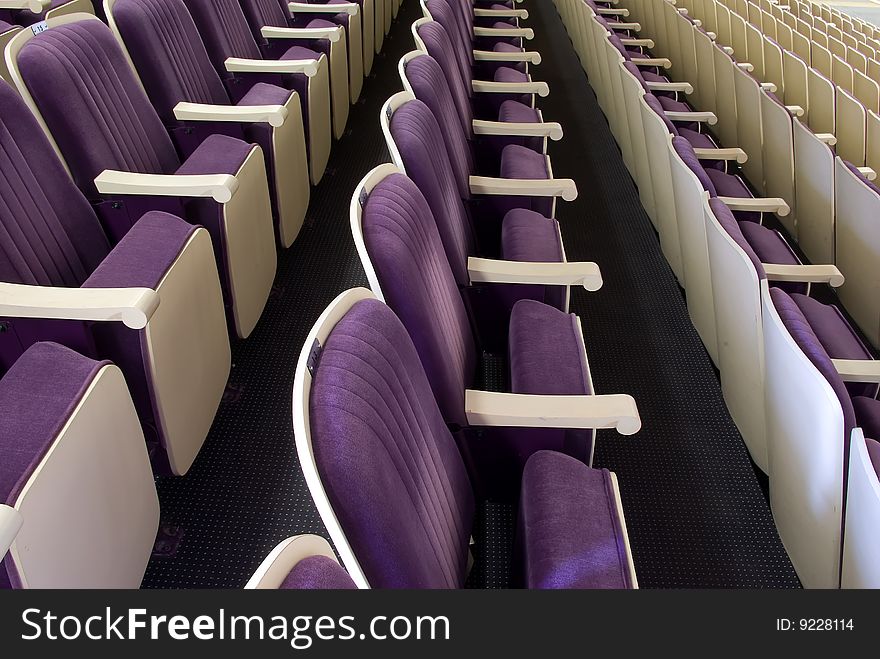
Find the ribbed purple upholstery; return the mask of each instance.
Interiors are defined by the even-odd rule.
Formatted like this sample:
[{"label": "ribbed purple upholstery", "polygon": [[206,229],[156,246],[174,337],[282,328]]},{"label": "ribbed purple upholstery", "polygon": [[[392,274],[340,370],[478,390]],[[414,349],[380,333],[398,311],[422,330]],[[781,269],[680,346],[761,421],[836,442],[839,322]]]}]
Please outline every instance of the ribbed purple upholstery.
[{"label": "ribbed purple upholstery", "polygon": [[93,211],[68,176],[40,127],[16,92],[4,82],[0,80],[0,280],[13,283],[76,287],[80,285],[109,252],[110,246]]},{"label": "ribbed purple upholstery", "polygon": [[[837,396],[841,406],[844,423],[844,437],[849,437],[855,422],[854,412],[846,386],[841,379],[832,363],[831,358],[802,310],[802,302],[810,299],[803,296],[793,297],[775,287],[771,287],[770,294],[774,305],[784,325],[798,346],[831,386]],[[803,404],[809,404],[808,400]]]},{"label": "ribbed purple upholstery", "polygon": [[[309,407],[312,444],[320,477],[340,524],[372,588],[458,588],[464,584],[468,545],[474,513],[473,494],[462,458],[437,406],[410,336],[390,308],[375,299],[357,302],[333,330],[324,345],[312,384]],[[385,205],[382,191],[379,199],[371,201]]]},{"label": "ribbed purple upholstery", "polygon": [[[448,155],[457,174],[457,183],[463,200],[470,196],[467,178],[474,168],[470,147],[466,140],[472,131],[471,121],[472,117],[469,110],[467,115],[462,115],[457,111],[453,95],[446,77],[438,62],[428,55],[413,58],[406,65],[405,72],[416,97],[428,106],[442,129]],[[457,131],[456,126],[462,127]]]},{"label": "ribbed purple upholstery", "polygon": [[[559,262],[563,260],[563,250],[560,238],[558,221],[527,209],[513,209],[503,217],[501,235],[501,258],[513,261],[540,262]],[[567,290],[563,286],[516,285],[511,287],[511,297],[536,299],[559,309],[564,307]]]},{"label": "ribbed purple upholstery", "polygon": [[406,327],[416,347],[440,408],[446,421],[464,426],[467,422],[464,410],[464,391],[473,382],[476,360],[476,349],[466,310],[445,254],[435,222],[425,199],[413,182],[403,175],[395,174],[386,178],[372,190],[364,206],[362,223],[367,250],[378,277],[386,301]]},{"label": "ribbed purple upholstery", "polygon": [[523,474],[518,531],[526,587],[532,589],[623,589],[632,587],[622,521],[619,516],[610,473],[606,470],[595,470],[568,456],[551,451],[541,451],[530,457]]},{"label": "ribbed purple upholstery", "polygon": [[864,396],[854,396],[852,401],[857,425],[862,428],[865,436],[871,438],[880,437],[880,401]]},{"label": "ribbed purple upholstery", "polygon": [[252,31],[255,40],[259,43],[265,41],[260,32],[261,26],[284,27],[289,27],[289,11],[284,11],[277,0],[240,0],[240,4],[244,12]]},{"label": "ribbed purple upholstery", "polygon": [[295,565],[281,584],[280,589],[327,589],[343,590],[356,589],[356,585],[342,567],[334,560],[325,556],[316,555],[304,558]]},{"label": "ribbed purple upholstery", "polygon": [[472,94],[470,77],[463,77],[459,65],[451,55],[452,43],[448,34],[439,23],[432,21],[421,25],[418,29],[418,34],[425,44],[429,55],[434,58],[439,65],[449,85],[456,106],[467,134],[469,134],[473,115],[470,100]]},{"label": "ribbed purple upholstery", "polygon": [[217,72],[224,70],[223,62],[229,57],[237,57],[261,59],[261,54],[239,4],[238,0],[183,0],[200,31],[205,47]]},{"label": "ribbed purple upholstery", "polygon": [[715,197],[719,196],[712,179],[706,169],[703,168],[693,149],[692,145],[683,137],[677,136],[672,139],[673,146],[677,154],[692,172],[696,175],[705,191],[709,192],[711,197]]},{"label": "ribbed purple upholstery", "polygon": [[509,100],[503,102],[500,107],[498,117],[499,121],[505,122],[522,123],[536,123],[540,122],[540,117],[537,110],[520,102]]},{"label": "ribbed purple upholstery", "polygon": [[467,185],[468,172],[456,171],[448,156],[441,129],[428,106],[417,99],[397,108],[390,122],[391,132],[403,160],[406,172],[425,197],[434,216],[451,269],[459,286],[468,286],[467,256],[475,253],[475,242],[470,220],[456,184]]},{"label": "ribbed purple upholstery", "polygon": [[[0,444],[0,502],[13,506],[35,468],[43,458],[99,370],[109,362],[94,361],[56,343],[39,343],[29,347],[0,381],[0,437],[5,438]],[[20,586],[17,573],[12,564],[11,558],[7,555],[4,569],[0,569],[0,588]]]},{"label": "ribbed purple upholstery", "polygon": [[59,26],[36,35],[20,51],[18,59],[21,74],[71,170],[78,187],[90,198],[98,198],[93,179],[106,168],[145,173],[171,173],[179,166],[179,160],[169,137],[130,68],[112,32],[98,20],[87,20]]},{"label": "ribbed purple upholstery", "polygon": [[764,279],[766,276],[761,258],[756,254],[751,245],[744,235],[741,226],[737,221],[728,207],[720,200],[716,198],[710,198],[709,203],[710,207],[719,223],[728,234],[747,255],[755,268],[759,279]]},{"label": "ribbed purple upholstery", "polygon": [[173,107],[180,101],[227,105],[230,101],[222,82],[212,65],[197,29],[182,0],[117,0],[113,8],[113,16],[135,66],[152,102],[163,121],[170,125],[178,123],[173,114]]},{"label": "ribbed purple upholstery", "polygon": [[450,54],[455,60],[463,79],[467,80],[472,77],[472,52],[474,47],[472,37],[472,32],[468,32],[469,28],[460,24],[459,20],[455,15],[455,10],[444,0],[428,0],[427,5],[433,19],[443,27],[452,42],[452,50]]}]

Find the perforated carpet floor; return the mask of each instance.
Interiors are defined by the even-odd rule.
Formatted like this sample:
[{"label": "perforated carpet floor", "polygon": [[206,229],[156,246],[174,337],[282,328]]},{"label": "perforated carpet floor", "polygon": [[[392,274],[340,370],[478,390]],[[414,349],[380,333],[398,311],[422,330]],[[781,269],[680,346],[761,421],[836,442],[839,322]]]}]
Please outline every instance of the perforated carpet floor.
[{"label": "perforated carpet floor", "polygon": [[[595,462],[617,472],[639,580],[641,587],[798,587],[798,581],[779,540],[767,504],[743,443],[725,409],[714,369],[687,317],[685,304],[614,142],[551,0],[526,0],[536,38],[529,46],[542,52],[543,62],[532,74],[550,84],[551,96],[540,101],[546,119],[562,122],[566,137],[550,147],[556,175],[576,179],[581,194],[576,202],[559,206],[569,259],[598,261],[606,284],[598,293],[573,290],[571,309],[582,317],[596,390],[604,393],[627,392],[638,400],[644,430],[631,438],[600,432]],[[291,394],[294,365],[307,332],[324,307],[343,289],[366,284],[348,229],[348,204],[353,188],[370,167],[389,161],[377,120],[382,101],[401,88],[396,69],[398,58],[413,47],[409,26],[421,14],[416,0],[406,0],[350,118],[348,133],[334,148],[329,170],[312,195],[308,223],[293,247],[280,256],[275,291],[253,336],[233,347],[234,365],[227,394],[205,446],[188,476],[158,482],[163,524],[169,529],[162,555],[154,555],[143,583],[147,587],[241,587],[275,544],[292,534],[324,531],[298,469],[291,427]],[[497,525],[510,526],[504,515]]]}]

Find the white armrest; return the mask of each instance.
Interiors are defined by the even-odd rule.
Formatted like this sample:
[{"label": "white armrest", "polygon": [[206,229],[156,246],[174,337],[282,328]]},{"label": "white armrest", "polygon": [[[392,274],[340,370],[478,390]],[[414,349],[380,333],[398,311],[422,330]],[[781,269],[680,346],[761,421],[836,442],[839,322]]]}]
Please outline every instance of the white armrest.
[{"label": "white armrest", "polygon": [[51,5],[51,0],[0,0],[0,9],[11,10],[28,10],[36,14],[41,13]]},{"label": "white armrest", "polygon": [[636,434],[641,427],[638,410],[633,397],[624,394],[604,395],[531,395],[465,390],[466,415],[470,424],[475,425],[514,427],[540,427],[593,429],[614,428],[622,435]]},{"label": "white armrest", "polygon": [[600,15],[604,16],[606,15],[613,16],[617,15],[618,16],[628,17],[630,14],[629,10],[624,8],[616,9],[618,8],[609,8],[597,7],[596,12]]},{"label": "white armrest", "polygon": [[677,10],[680,14],[685,15],[687,15],[687,9],[685,8],[677,8]]},{"label": "white armrest", "polygon": [[880,383],[880,361],[870,360],[832,359],[833,364],[838,373],[844,381],[853,382]]},{"label": "white armrest", "polygon": [[722,51],[726,54],[730,56],[734,56],[734,49],[730,46],[721,46]]},{"label": "white armrest", "polygon": [[231,57],[226,59],[224,63],[227,72],[269,73],[290,74],[301,73],[311,77],[317,74],[318,68],[318,60],[265,60]]},{"label": "white armrest", "polygon": [[[697,27],[702,27],[702,21],[699,19],[694,18],[693,20],[692,18],[692,23]],[[687,14],[686,10],[682,13]]]},{"label": "white armrest", "polygon": [[0,561],[8,551],[23,523],[23,517],[19,511],[5,504],[0,504]]},{"label": "white armrest", "polygon": [[693,122],[704,122],[714,126],[717,122],[717,117],[714,113],[705,111],[665,111],[665,115],[670,121]]},{"label": "white armrest", "polygon": [[792,116],[799,117],[803,116],[805,113],[804,107],[797,105],[786,105],[785,107],[789,112]]},{"label": "white armrest", "polygon": [[267,39],[315,39],[328,40],[331,42],[338,42],[344,29],[341,25],[333,28],[296,28],[264,26],[261,29],[261,36]]},{"label": "white armrest", "polygon": [[788,282],[819,283],[825,283],[835,288],[842,286],[845,280],[843,274],[833,265],[770,264],[762,263],[768,279],[773,281]]},{"label": "white armrest", "polygon": [[509,18],[511,17],[523,19],[528,19],[529,15],[528,11],[523,9],[506,9],[502,10],[474,8],[473,13],[474,17],[488,17]]},{"label": "white armrest", "polygon": [[782,216],[789,215],[790,209],[786,202],[780,198],[743,198],[720,196],[717,198],[734,211],[769,212]]},{"label": "white armrest", "polygon": [[143,329],[159,305],[159,296],[154,290],[146,288],[69,288],[25,285],[0,282],[0,316],[18,318],[62,319],[94,321],[120,321],[128,327],[134,329]]},{"label": "white armrest", "polygon": [[835,135],[831,133],[816,133],[815,137],[824,143],[830,146],[836,145],[837,139]]},{"label": "white armrest", "polygon": [[876,179],[877,175],[876,171],[870,167],[857,167],[858,170],[867,180],[872,181]]},{"label": "white armrest", "polygon": [[545,97],[549,95],[549,87],[546,82],[507,82],[485,81],[472,81],[472,88],[475,93],[496,93],[519,94],[536,94],[541,97]]},{"label": "white armrest", "polygon": [[530,28],[500,28],[474,27],[473,31],[475,37],[519,37],[531,41],[534,37],[534,31]]},{"label": "white armrest", "polygon": [[467,263],[470,282],[521,284],[538,284],[549,285],[582,286],[589,291],[599,290],[602,285],[602,277],[598,264],[590,262],[529,262],[501,260],[469,257]]},{"label": "white armrest", "polygon": [[[706,31],[706,35],[708,36],[710,40],[714,42],[717,38],[717,34],[714,32],[710,31]],[[731,53],[729,54],[732,54],[732,49],[731,47]],[[728,47],[723,47],[726,48],[730,48]]]},{"label": "white armrest", "polygon": [[645,81],[645,86],[651,91],[682,92],[686,94],[689,94],[693,93],[693,88],[691,84],[687,82],[661,82]]},{"label": "white armrest", "polygon": [[350,15],[354,15],[358,13],[360,8],[359,4],[355,3],[326,4],[314,3],[288,2],[288,8],[291,13],[320,13],[335,14],[346,13]]},{"label": "white armrest", "polygon": [[655,47],[655,43],[652,39],[646,38],[621,38],[620,41],[626,46],[630,46],[645,47],[650,49]]},{"label": "white armrest", "polygon": [[472,127],[475,135],[491,135],[537,137],[548,137],[554,141],[561,140],[563,133],[561,125],[556,122],[541,122],[529,123],[505,122],[478,120],[473,120]]},{"label": "white armrest", "polygon": [[541,63],[542,59],[540,53],[536,51],[512,52],[501,52],[478,50],[473,50],[473,57],[477,61],[514,62],[526,62],[537,65]]},{"label": "white armrest", "polygon": [[281,127],[288,115],[288,111],[286,107],[279,105],[243,106],[227,105],[216,105],[184,102],[180,102],[174,108],[175,118],[182,121],[208,121],[254,123],[268,123],[274,127]]},{"label": "white armrest", "polygon": [[698,159],[705,160],[718,160],[735,161],[740,164],[747,162],[748,156],[745,151],[739,148],[701,148],[695,147],[693,150]]},{"label": "white armrest", "polygon": [[774,93],[777,91],[777,87],[774,83],[770,82],[762,82],[759,83],[762,90]]},{"label": "white armrest", "polygon": [[672,64],[668,58],[646,58],[632,57],[630,61],[637,66],[657,66],[666,69],[671,68]]},{"label": "white armrest", "polygon": [[752,72],[754,71],[754,67],[751,63],[745,62],[738,62],[737,61],[736,66],[743,70],[747,72]]},{"label": "white armrest", "polygon": [[577,197],[577,190],[575,182],[571,179],[513,179],[475,176],[469,176],[470,193],[474,194],[549,197],[561,197],[566,201],[574,201]]},{"label": "white armrest", "polygon": [[116,195],[176,196],[187,197],[212,198],[219,203],[228,203],[240,184],[234,176],[226,174],[182,175],[167,175],[147,174],[109,170],[105,170],[94,179],[99,194]]},{"label": "white armrest", "polygon": [[622,30],[639,32],[641,29],[640,23],[636,22],[608,22],[607,26],[611,29],[616,30]]}]

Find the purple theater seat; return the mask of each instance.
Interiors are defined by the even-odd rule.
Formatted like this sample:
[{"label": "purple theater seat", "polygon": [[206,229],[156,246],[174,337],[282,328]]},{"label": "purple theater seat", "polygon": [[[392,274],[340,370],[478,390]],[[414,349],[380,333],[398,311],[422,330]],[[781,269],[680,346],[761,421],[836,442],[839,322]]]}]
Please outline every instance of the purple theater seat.
[{"label": "purple theater seat", "polygon": [[[458,285],[464,289],[470,285],[466,259],[470,255],[500,255],[510,260],[562,262],[564,258],[557,221],[527,210],[512,210],[501,216],[500,232],[493,214],[490,218],[478,207],[473,208],[460,196],[462,188],[467,191],[467,173],[456,169],[450,161],[439,125],[426,105],[416,99],[405,103],[395,110],[389,122],[390,132],[405,169],[424,195],[435,218],[449,263]],[[566,301],[565,287],[508,285],[490,285],[488,291],[480,287],[469,293],[480,296],[483,324],[506,327],[506,320],[515,301],[524,297],[545,301],[563,309]],[[485,309],[489,291],[500,306],[491,305],[491,310]],[[518,206],[529,205],[528,197],[514,200]]]},{"label": "purple theater seat", "polygon": [[[233,102],[238,103],[257,83],[266,82],[297,91],[300,97],[308,151],[312,184],[317,185],[324,173],[329,156],[331,143],[330,75],[326,56],[320,52],[299,46],[293,46],[273,55],[273,60],[303,60],[314,63],[311,72],[307,66],[301,73],[270,73],[258,63],[266,58],[255,40],[242,8],[237,0],[184,0],[206,48],[211,62],[223,81]],[[253,66],[257,69],[252,72],[228,72],[225,63],[228,58],[241,58],[254,61]]]},{"label": "purple theater seat", "polygon": [[[464,405],[465,390],[474,386],[480,349],[470,323],[468,312],[447,259],[438,230],[427,201],[412,181],[401,174],[389,174],[374,186],[362,205],[361,229],[369,263],[364,266],[374,272],[386,302],[400,318],[412,338],[446,422],[461,428],[465,438],[473,434]],[[588,369],[548,383],[546,372],[564,373],[574,365],[586,364],[585,351],[575,317],[535,301],[520,300],[514,307],[508,330],[511,381],[517,386],[537,389],[528,393],[565,393],[576,395],[590,392]],[[478,443],[463,442],[463,449],[481,488],[510,493],[512,475],[519,475],[527,457],[542,448],[562,449],[587,462],[592,454],[592,433],[588,431],[561,431],[557,429],[504,429],[482,429]]]},{"label": "purple theater seat", "polygon": [[92,360],[58,344],[45,342],[30,346],[0,381],[0,475],[0,502],[19,512],[24,521],[0,567],[0,588],[138,588],[149,560],[158,526],[159,505],[143,437],[121,371],[109,362]]},{"label": "purple theater seat", "polygon": [[[504,147],[502,153],[499,173],[501,178],[516,179],[550,179],[546,156],[536,152],[526,147],[514,144]],[[544,197],[518,198],[511,198],[507,197],[497,206],[505,213],[512,209],[525,207],[547,216],[553,215],[553,198]]]},{"label": "purple theater seat", "polygon": [[852,403],[857,424],[862,428],[866,437],[871,438],[880,437],[880,401],[864,396],[853,396]]},{"label": "purple theater seat", "polygon": [[[530,589],[625,589],[633,587],[623,520],[615,492],[613,474],[605,470],[592,469],[568,456],[552,451],[539,451],[529,460],[523,474],[518,527],[524,586]],[[582,514],[589,509],[590,515]]]},{"label": "purple theater seat", "polygon": [[[412,336],[389,307],[374,299],[362,299],[351,290],[333,302],[340,307],[341,318],[331,328],[315,327],[318,332],[330,330],[323,342],[307,347],[298,369],[297,382],[310,381],[307,406],[297,406],[296,424],[304,423],[311,437],[307,447],[299,435],[297,444],[304,470],[320,479],[320,491],[309,485],[321,511],[332,510],[330,533],[351,576],[361,588],[459,588],[464,585],[468,567],[468,547],[475,515],[475,496],[462,456],[437,404]],[[607,577],[619,569],[632,573],[628,550],[617,556],[603,548],[626,542],[622,518],[617,528],[607,523],[610,503],[616,507],[616,487],[598,488],[593,481],[607,477],[568,457],[541,452],[530,459],[523,482],[523,500],[530,499],[519,534],[530,565],[539,566],[547,581],[536,585],[548,587],[623,587],[635,585]],[[559,483],[555,492],[534,482],[534,471],[543,472],[542,481]],[[307,375],[305,364],[309,355],[319,355]],[[574,558],[578,563],[575,575],[565,560]],[[479,547],[484,539],[474,537]]]},{"label": "purple theater seat", "polygon": [[[713,197],[729,197],[741,199],[748,199],[754,196],[741,177],[711,167],[705,168],[695,154],[693,146],[685,137],[677,136],[672,139],[673,146],[677,154],[688,167],[697,177],[705,190]],[[737,220],[761,223],[763,213],[747,211],[733,211]]]},{"label": "purple theater seat", "polygon": [[[16,58],[23,85],[21,92],[30,95],[63,156],[78,187],[93,204],[113,242],[119,241],[146,210],[166,210],[203,226],[210,232],[221,279],[230,327],[243,338],[254,328],[267,299],[275,272],[275,253],[271,211],[264,163],[259,147],[222,135],[210,135],[182,164],[161,120],[147,98],[110,29],[94,17],[54,26],[25,40]],[[199,191],[179,193],[173,185],[188,182],[183,174],[218,174],[223,186],[237,185],[239,189],[225,188],[225,198],[202,186]],[[123,193],[99,193],[95,179],[106,170],[135,174],[136,182],[122,185]],[[136,174],[172,175],[167,184]]]},{"label": "purple theater seat", "polygon": [[868,453],[875,471],[880,479],[880,442],[867,437],[866,442]]},{"label": "purple theater seat", "polygon": [[[120,322],[92,322],[68,320],[12,319],[0,337],[0,371],[9,368],[29,345],[42,340],[58,341],[87,355],[114,361],[124,371],[149,444],[155,449],[155,463],[160,470],[184,473],[198,450],[210,426],[228,377],[230,357],[218,277],[207,232],[165,212],[151,211],[141,216],[112,250],[93,210],[68,176],[38,124],[19,97],[9,86],[0,82],[0,167],[5,185],[0,186],[0,204],[7,209],[0,217],[4,248],[0,253],[0,281],[22,285],[96,289],[147,288],[167,295],[168,314],[156,313],[143,329],[134,329]],[[189,346],[181,357],[165,337],[174,336],[181,346]],[[190,298],[201,299],[191,310],[175,307]],[[170,379],[185,385],[182,390],[167,386]],[[182,279],[177,271],[191,273]],[[168,460],[176,448],[176,459]]]},{"label": "purple theater seat", "polygon": [[181,121],[175,115],[174,108],[180,102],[226,106],[231,105],[229,95],[212,65],[196,28],[182,0],[116,0],[108,4],[113,23],[125,45],[148,95],[179,151],[187,158],[210,135],[220,133],[260,145],[264,153],[278,238],[283,248],[290,245],[301,227],[309,200],[309,183],[299,99],[285,88],[259,82],[238,102],[237,106],[275,106],[289,114],[277,127],[265,121],[228,121],[217,115],[213,120]]},{"label": "purple theater seat", "polygon": [[[305,35],[296,35],[291,24],[290,11],[282,8],[277,0],[239,0],[242,10],[263,56],[269,60],[302,59],[314,58],[316,53],[324,53],[328,64],[330,76],[329,84],[332,118],[333,134],[337,139],[341,138],[348,120],[350,103],[348,56],[344,28],[334,23],[319,18],[308,22],[305,28],[321,31],[318,38]],[[264,27],[286,29],[292,31],[282,38],[268,38],[261,35]]]},{"label": "purple theater seat", "polygon": [[368,30],[369,35],[365,33],[364,26],[373,24],[374,5],[372,1],[358,0],[302,0],[307,4],[312,5],[310,12],[294,11],[289,7],[289,0],[276,0],[282,12],[285,22],[282,26],[301,28],[327,28],[333,26],[338,26],[344,29],[346,51],[348,56],[349,94],[352,105],[359,99],[365,75],[369,75],[374,57],[373,29]]}]

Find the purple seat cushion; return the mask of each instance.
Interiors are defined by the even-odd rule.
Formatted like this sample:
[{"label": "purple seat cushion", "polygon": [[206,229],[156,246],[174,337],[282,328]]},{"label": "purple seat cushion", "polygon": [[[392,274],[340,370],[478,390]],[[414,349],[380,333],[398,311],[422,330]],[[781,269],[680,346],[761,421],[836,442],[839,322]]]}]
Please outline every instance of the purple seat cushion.
[{"label": "purple seat cushion", "polygon": [[467,311],[447,259],[438,230],[427,201],[412,181],[403,175],[393,174],[382,181],[371,191],[363,207],[362,224],[365,244],[386,301],[406,327],[415,345],[439,406],[447,422],[467,426],[464,404],[464,390],[473,383],[476,366],[476,348]]},{"label": "purple seat cushion", "polygon": [[519,145],[509,145],[503,149],[501,159],[499,177],[513,179],[545,179],[549,178],[546,159],[544,155]]},{"label": "purple seat cushion", "polygon": [[357,588],[347,573],[337,562],[326,556],[315,555],[304,558],[295,565],[281,584],[280,589],[305,589],[310,590],[321,589],[348,590]]},{"label": "purple seat cushion", "polygon": [[256,84],[238,101],[237,105],[242,106],[273,105],[282,105],[287,102],[292,92],[289,90],[276,85],[261,82]]},{"label": "purple seat cushion", "polygon": [[[533,211],[525,209],[513,209],[506,214],[502,222],[501,245],[501,258],[513,261],[536,262],[563,262],[563,250],[560,238],[558,222]],[[562,286],[524,285],[515,285],[510,292],[518,298],[526,297],[542,301],[559,309],[564,307],[566,296],[566,288]]]},{"label": "purple seat cushion", "polygon": [[[668,77],[649,71],[640,71],[640,74],[645,81],[650,82],[668,82],[670,81]],[[636,66],[630,63],[630,66],[634,67]]]},{"label": "purple seat cushion", "polygon": [[[738,175],[730,174],[715,168],[710,167],[705,169],[707,175],[712,182],[718,196],[723,197],[733,197],[743,199],[753,198],[753,195],[743,180]],[[738,220],[754,222],[761,222],[761,213],[757,212],[741,211],[733,211]]]},{"label": "purple seat cushion", "polygon": [[500,41],[493,46],[493,51],[497,52],[514,53],[522,52],[522,48],[510,43],[502,41]]},{"label": "purple seat cushion", "polygon": [[705,190],[713,197],[720,196],[715,186],[714,181],[710,174],[717,171],[713,169],[707,171],[702,165],[696,155],[690,142],[683,137],[677,136],[672,139],[673,146],[677,154],[685,164],[696,176]]},{"label": "purple seat cushion", "polygon": [[505,259],[515,261],[546,262],[558,262],[562,260],[563,252],[559,235],[558,222],[526,209],[512,209],[504,218],[502,225],[502,254]]},{"label": "purple seat cushion", "polygon": [[375,588],[459,588],[464,582],[474,509],[473,494],[462,458],[438,408],[413,342],[393,311],[379,300],[364,300],[355,304],[333,329],[323,347],[312,384],[309,406],[312,444],[318,470],[333,509],[370,585]]},{"label": "purple seat cushion", "polygon": [[238,172],[250,152],[252,145],[245,142],[225,135],[216,134],[208,137],[177,170],[175,174],[184,175],[211,174],[228,174],[233,175]]},{"label": "purple seat cushion", "polygon": [[718,146],[712,138],[711,136],[697,131],[682,127],[678,127],[677,130],[678,134],[688,140],[694,148],[718,148]]},{"label": "purple seat cushion", "polygon": [[135,287],[156,288],[197,228],[177,217],[161,211],[152,211],[145,214],[129,231],[83,284],[83,288],[118,288]]},{"label": "purple seat cushion", "polygon": [[[739,225],[743,235],[761,262],[770,264],[797,265],[801,263],[799,259],[785,239],[779,232],[751,221],[741,221]],[[806,284],[794,282],[776,282],[772,284],[790,293],[806,293],[808,289]]]},{"label": "purple seat cushion", "polygon": [[285,51],[283,55],[278,59],[283,60],[302,60],[319,59],[322,53],[302,46],[292,46]]},{"label": "purple seat cushion", "polygon": [[747,240],[743,232],[743,228],[754,226],[761,227],[754,223],[745,223],[741,224],[734,218],[733,214],[727,206],[720,200],[716,197],[709,199],[709,205],[718,221],[724,229],[747,255],[755,268],[759,279],[762,279],[766,277],[761,258],[755,252],[749,240]]},{"label": "purple seat cushion", "polygon": [[619,516],[610,471],[593,469],[569,456],[551,451],[539,451],[529,459],[523,473],[519,515],[519,537],[526,587],[532,589],[623,589],[632,587],[623,524]]},{"label": "purple seat cushion", "polygon": [[[509,324],[509,353],[510,387],[512,393],[555,395],[580,395],[592,393],[588,366],[576,316],[562,311],[555,307],[530,299],[522,299],[514,305]],[[550,449],[564,452],[586,463],[591,459],[593,447],[593,431],[580,429],[540,428],[536,429],[508,429],[505,434],[512,438],[508,443],[515,448],[520,466],[537,450]]]},{"label": "purple seat cushion", "polygon": [[689,112],[693,110],[687,102],[679,101],[671,97],[659,95],[658,98],[662,107],[667,111],[684,112]]},{"label": "purple seat cushion", "polygon": [[866,438],[866,442],[867,450],[876,474],[880,479],[880,443],[870,438]]},{"label": "purple seat cushion", "polygon": [[498,121],[513,123],[537,123],[541,121],[538,110],[520,102],[513,100],[506,100],[500,105],[498,116]]}]

